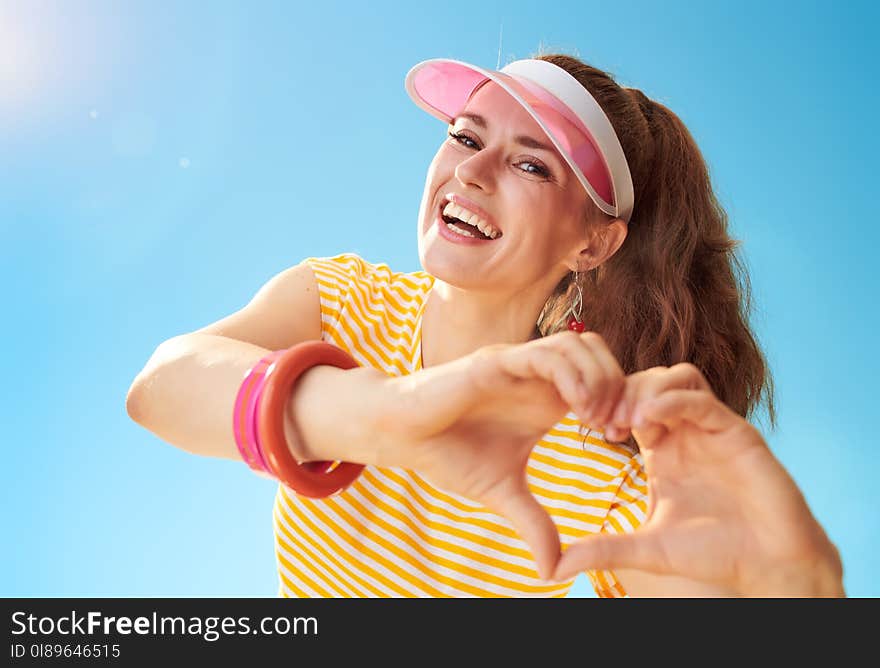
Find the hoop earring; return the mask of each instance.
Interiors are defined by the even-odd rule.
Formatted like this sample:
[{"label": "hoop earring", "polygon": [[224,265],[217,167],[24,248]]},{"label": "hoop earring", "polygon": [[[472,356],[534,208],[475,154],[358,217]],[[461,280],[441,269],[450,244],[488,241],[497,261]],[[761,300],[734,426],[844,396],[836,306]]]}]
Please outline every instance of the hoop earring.
[{"label": "hoop earring", "polygon": [[573,281],[577,291],[575,298],[573,303],[565,315],[569,316],[567,326],[569,330],[581,333],[585,330],[585,326],[582,315],[583,301],[582,290],[578,281],[578,272],[573,272],[574,276]]}]

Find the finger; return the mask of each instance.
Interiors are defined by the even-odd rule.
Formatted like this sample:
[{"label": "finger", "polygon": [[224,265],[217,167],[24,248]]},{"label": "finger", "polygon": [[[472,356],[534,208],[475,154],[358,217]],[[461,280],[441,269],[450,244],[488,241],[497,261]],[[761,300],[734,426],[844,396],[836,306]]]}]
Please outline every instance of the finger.
[{"label": "finger", "polygon": [[640,447],[655,447],[670,431],[666,426],[642,419],[642,406],[664,392],[675,389],[709,388],[708,383],[695,365],[688,363],[680,363],[668,368],[664,367],[655,367],[633,377],[634,394],[626,408],[628,415],[625,419]]},{"label": "finger", "polygon": [[657,447],[663,438],[668,435],[669,431],[664,425],[648,422],[632,428],[632,434],[636,441],[640,449],[644,451],[647,448],[653,448]]},{"label": "finger", "polygon": [[[602,366],[585,338],[586,334],[578,334],[570,331],[561,333],[545,338],[546,345],[564,355],[577,370],[588,397],[583,410],[578,412],[578,418],[593,429],[600,429],[603,425],[600,410],[612,388],[613,380]],[[598,334],[590,333],[590,338],[594,337],[601,340]]]},{"label": "finger", "polygon": [[522,479],[515,483],[491,505],[493,510],[507,518],[519,535],[526,543],[531,551],[541,578],[547,581],[551,578],[558,562],[561,550],[558,529],[547,512],[532,494],[523,475]]},{"label": "finger", "polygon": [[525,379],[540,378],[554,385],[562,398],[570,408],[579,414],[585,410],[585,406],[589,399],[586,389],[581,382],[581,378],[578,370],[565,355],[549,347],[525,346],[517,346],[504,350],[499,356],[499,363],[503,371],[516,378]]},{"label": "finger", "polygon": [[689,363],[681,363],[668,368],[662,367],[656,367],[650,370],[635,381],[636,387],[635,403],[630,407],[629,426],[639,421],[640,413],[639,408],[641,404],[662,393],[674,389],[709,389],[708,384],[697,367]]},{"label": "finger", "polygon": [[614,425],[621,434],[628,435],[631,427],[631,416],[636,404],[636,400],[640,384],[644,376],[655,373],[664,366],[653,369],[649,369],[629,375],[625,379],[624,388],[618,400],[617,405],[611,418],[611,424]]},{"label": "finger", "polygon": [[603,435],[607,441],[614,443],[621,443],[626,441],[629,437],[631,432],[627,429],[622,429],[616,426],[610,425],[605,428]]},{"label": "finger", "polygon": [[597,410],[607,392],[608,379],[604,370],[589,347],[582,338],[585,335],[572,332],[565,332],[547,338],[547,343],[567,358],[579,375],[580,381],[588,397],[583,410],[578,413],[580,420],[596,430],[601,426]]},{"label": "finger", "polygon": [[595,418],[604,430],[610,422],[615,408],[624,391],[625,385],[625,378],[622,370],[617,360],[611,352],[602,336],[594,332],[586,332],[580,335],[583,343],[592,354],[595,361],[602,370],[606,381],[601,402],[595,410]]},{"label": "finger", "polygon": [[728,430],[744,420],[716,397],[709,390],[669,390],[640,406],[641,418],[645,423],[661,424],[671,430],[686,421],[698,426],[701,430],[711,433],[716,433]]},{"label": "finger", "polygon": [[599,534],[574,543],[563,552],[553,576],[554,581],[567,580],[585,570],[635,569],[657,574],[667,574],[672,573],[661,547],[661,543],[651,531],[642,530],[634,533],[621,535]]}]

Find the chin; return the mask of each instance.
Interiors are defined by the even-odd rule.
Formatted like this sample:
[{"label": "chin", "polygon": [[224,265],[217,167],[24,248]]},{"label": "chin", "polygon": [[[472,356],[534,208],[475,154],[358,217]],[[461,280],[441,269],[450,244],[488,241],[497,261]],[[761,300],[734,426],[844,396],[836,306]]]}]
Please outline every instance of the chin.
[{"label": "chin", "polygon": [[485,291],[487,286],[484,256],[477,266],[471,253],[460,248],[441,237],[433,221],[428,222],[422,221],[418,231],[418,254],[420,263],[424,271],[447,284],[464,290]]},{"label": "chin", "polygon": [[419,260],[424,271],[443,283],[464,290],[477,292],[485,289],[485,283],[480,275],[475,274],[473,266],[462,264],[461,259],[452,256],[447,252],[443,252],[442,248],[438,248],[436,244],[424,247],[420,245]]}]

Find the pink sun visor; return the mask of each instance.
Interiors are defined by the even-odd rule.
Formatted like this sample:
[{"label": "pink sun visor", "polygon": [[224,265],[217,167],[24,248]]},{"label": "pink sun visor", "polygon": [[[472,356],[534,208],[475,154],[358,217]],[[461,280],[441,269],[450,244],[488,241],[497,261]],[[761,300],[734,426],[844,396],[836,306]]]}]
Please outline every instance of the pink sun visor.
[{"label": "pink sun visor", "polygon": [[411,69],[406,77],[406,89],[415,103],[429,113],[447,123],[453,122],[475,92],[488,81],[494,81],[516,100],[535,120],[573,171],[595,204],[606,213],[628,221],[633,207],[633,188],[628,165],[614,130],[598,103],[578,81],[563,69],[547,61],[533,59],[516,61],[497,71],[488,71],[460,61],[437,59],[422,62]]}]

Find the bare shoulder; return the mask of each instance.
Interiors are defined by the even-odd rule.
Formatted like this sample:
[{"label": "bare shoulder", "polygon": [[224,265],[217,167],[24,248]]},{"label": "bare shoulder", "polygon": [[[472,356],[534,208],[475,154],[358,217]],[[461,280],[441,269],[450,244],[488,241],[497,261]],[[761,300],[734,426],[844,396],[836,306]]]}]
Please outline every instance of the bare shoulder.
[{"label": "bare shoulder", "polygon": [[314,272],[307,262],[303,261],[276,274],[260,287],[248,304],[241,309],[190,334],[212,334],[243,341],[271,350],[280,350],[308,340],[318,340],[322,339],[321,307],[318,284]]}]

